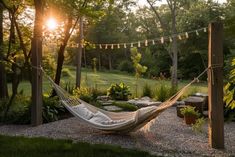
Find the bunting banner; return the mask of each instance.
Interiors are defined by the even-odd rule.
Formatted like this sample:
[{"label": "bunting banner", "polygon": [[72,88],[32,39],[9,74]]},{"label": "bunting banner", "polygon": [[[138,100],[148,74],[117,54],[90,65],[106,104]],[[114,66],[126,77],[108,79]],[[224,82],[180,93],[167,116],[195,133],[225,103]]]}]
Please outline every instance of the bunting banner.
[{"label": "bunting banner", "polygon": [[[162,36],[157,38],[151,39],[147,39],[140,41],[124,43],[91,43],[87,41],[85,41],[81,43],[82,48],[86,47],[86,45],[90,45],[94,48],[99,49],[118,49],[122,48],[126,49],[127,48],[131,48],[135,46],[139,48],[143,46],[147,47],[148,46],[159,44],[163,44],[169,42],[170,44],[173,40],[174,39],[182,40],[187,39],[190,37],[190,34],[194,34],[197,36],[201,35],[200,34],[199,32],[207,32],[208,27],[204,27],[195,30],[183,32],[166,36]],[[68,47],[73,47],[75,48],[79,46],[79,44],[73,43],[71,44],[69,44]],[[44,44],[49,45],[51,44],[45,41],[44,40]],[[57,43],[53,43],[51,45],[55,44]]]}]

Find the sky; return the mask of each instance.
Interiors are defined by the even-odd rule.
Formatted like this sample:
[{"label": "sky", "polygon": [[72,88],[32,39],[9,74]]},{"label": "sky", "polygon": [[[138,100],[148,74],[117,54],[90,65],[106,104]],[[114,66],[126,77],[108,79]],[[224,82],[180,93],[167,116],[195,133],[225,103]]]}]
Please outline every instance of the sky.
[{"label": "sky", "polygon": [[[138,3],[140,6],[147,5],[147,0],[138,0]],[[221,3],[225,3],[228,1],[226,0],[213,0],[218,2]],[[157,5],[160,5],[166,3],[166,0],[162,0],[162,2],[158,2]]]}]

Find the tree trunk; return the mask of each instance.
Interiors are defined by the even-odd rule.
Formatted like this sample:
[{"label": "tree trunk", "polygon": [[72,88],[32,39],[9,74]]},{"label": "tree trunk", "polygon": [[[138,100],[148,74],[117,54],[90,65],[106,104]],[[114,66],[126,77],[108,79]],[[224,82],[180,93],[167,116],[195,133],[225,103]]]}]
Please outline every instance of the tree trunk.
[{"label": "tree trunk", "polygon": [[3,7],[0,3],[0,99],[3,99],[8,97],[8,91],[7,86],[6,73],[4,63],[2,62],[3,60]]},{"label": "tree trunk", "polygon": [[[172,88],[177,88],[178,82],[177,74],[178,62],[178,53],[177,40],[177,36],[174,36],[172,40],[172,50],[171,48],[172,54],[172,67],[171,82]],[[176,8],[175,3],[177,2],[172,2],[174,3],[174,7],[172,9],[172,34],[177,34],[176,25]]]},{"label": "tree trunk", "polygon": [[108,55],[109,59],[109,70],[112,70],[112,58],[111,53],[108,53],[109,57]]},{"label": "tree trunk", "polygon": [[81,84],[81,70],[82,66],[81,61],[82,63],[82,58],[83,44],[82,46],[83,42],[83,17],[80,17],[79,32],[79,44],[77,56],[77,64],[76,79],[76,87],[80,88]]},{"label": "tree trunk", "polygon": [[[58,52],[57,65],[56,71],[55,78],[54,82],[59,85],[60,83],[61,76],[62,70],[64,59],[64,52],[68,41],[70,37],[70,30],[72,27],[72,18],[70,17],[68,17],[68,21],[65,27],[65,36],[63,42],[60,46],[60,48]],[[53,90],[51,95],[52,97],[56,95],[56,91],[54,90]]]}]

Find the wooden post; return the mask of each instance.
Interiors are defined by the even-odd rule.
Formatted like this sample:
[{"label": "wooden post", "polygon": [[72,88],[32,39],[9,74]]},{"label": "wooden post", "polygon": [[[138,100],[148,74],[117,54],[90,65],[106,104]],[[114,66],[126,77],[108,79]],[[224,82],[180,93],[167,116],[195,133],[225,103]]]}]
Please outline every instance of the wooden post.
[{"label": "wooden post", "polygon": [[221,149],[225,148],[224,147],[224,125],[223,104],[223,24],[221,23],[213,23],[209,24],[209,37],[208,58],[208,67],[212,67],[208,72],[208,90],[209,110],[209,143],[212,148]]},{"label": "wooden post", "polygon": [[79,30],[79,44],[77,58],[77,64],[76,79],[76,87],[80,88],[81,84],[81,68],[82,68],[81,66],[82,58],[83,42],[83,17],[80,17]]},{"label": "wooden post", "polygon": [[43,12],[43,1],[41,0],[34,0],[35,6],[35,18],[34,33],[32,41],[32,54],[31,59],[33,68],[32,69],[32,98],[31,117],[31,122],[32,126],[36,126],[42,124],[42,72],[39,68],[41,67],[42,57],[42,32]]}]

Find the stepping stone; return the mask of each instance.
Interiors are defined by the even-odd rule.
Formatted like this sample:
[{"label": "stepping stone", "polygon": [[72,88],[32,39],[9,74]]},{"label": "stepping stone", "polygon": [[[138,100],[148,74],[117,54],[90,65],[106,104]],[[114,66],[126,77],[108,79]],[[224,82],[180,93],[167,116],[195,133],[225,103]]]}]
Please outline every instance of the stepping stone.
[{"label": "stepping stone", "polygon": [[152,99],[148,97],[143,97],[139,99],[132,99],[128,101],[128,103],[133,104],[140,108],[142,107],[153,106],[157,106],[161,104],[163,102],[157,101],[152,101]]}]

